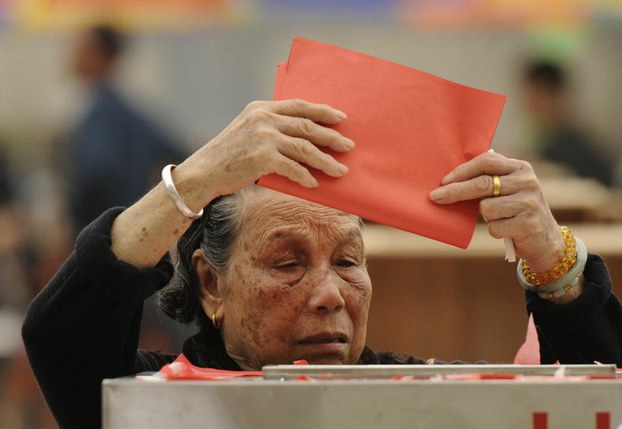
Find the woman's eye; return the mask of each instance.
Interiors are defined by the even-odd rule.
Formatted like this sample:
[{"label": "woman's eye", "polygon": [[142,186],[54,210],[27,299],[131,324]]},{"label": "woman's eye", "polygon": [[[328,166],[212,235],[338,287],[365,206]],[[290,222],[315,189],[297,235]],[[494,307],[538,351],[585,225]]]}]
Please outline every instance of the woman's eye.
[{"label": "woman's eye", "polygon": [[294,268],[298,266],[298,262],[296,261],[287,261],[289,262],[279,263],[275,264],[275,268],[280,269],[285,269]]},{"label": "woman's eye", "polygon": [[351,267],[356,265],[356,263],[354,261],[346,259],[342,259],[337,261],[336,265],[340,267],[345,268]]}]

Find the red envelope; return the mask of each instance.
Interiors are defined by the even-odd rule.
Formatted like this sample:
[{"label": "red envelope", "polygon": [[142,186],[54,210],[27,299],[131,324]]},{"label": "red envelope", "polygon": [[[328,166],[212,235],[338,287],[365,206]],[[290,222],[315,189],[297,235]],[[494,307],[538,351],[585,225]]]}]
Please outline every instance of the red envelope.
[{"label": "red envelope", "polygon": [[346,175],[337,180],[311,168],[320,185],[317,189],[307,189],[279,175],[268,175],[259,181],[260,185],[354,214],[381,223],[464,248],[470,243],[478,217],[478,201],[441,205],[430,201],[429,193],[440,185],[441,179],[455,167],[471,159],[489,148],[505,102],[505,96],[471,88],[401,65],[338,47],[297,37],[293,42],[288,62],[279,64],[274,94],[275,100],[297,98],[330,105],[345,112],[349,118],[333,128],[355,141],[357,147],[348,153],[328,152],[351,169]]}]

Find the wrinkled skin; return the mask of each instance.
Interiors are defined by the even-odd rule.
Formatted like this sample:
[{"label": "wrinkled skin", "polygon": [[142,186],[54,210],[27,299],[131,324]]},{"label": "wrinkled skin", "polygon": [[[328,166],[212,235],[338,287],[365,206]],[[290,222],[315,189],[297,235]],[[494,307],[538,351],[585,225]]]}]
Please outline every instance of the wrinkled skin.
[{"label": "wrinkled skin", "polygon": [[[258,369],[267,364],[291,363],[295,360],[305,359],[314,364],[355,364],[364,348],[368,314],[372,289],[366,266],[361,230],[358,218],[335,210],[272,191],[262,190],[248,196],[242,230],[234,245],[228,271],[223,274],[210,273],[203,278],[213,278],[217,287],[206,285],[207,292],[202,301],[206,314],[216,314],[221,321],[221,332],[228,352],[244,369]],[[205,273],[209,268],[199,262],[198,272]]]}]

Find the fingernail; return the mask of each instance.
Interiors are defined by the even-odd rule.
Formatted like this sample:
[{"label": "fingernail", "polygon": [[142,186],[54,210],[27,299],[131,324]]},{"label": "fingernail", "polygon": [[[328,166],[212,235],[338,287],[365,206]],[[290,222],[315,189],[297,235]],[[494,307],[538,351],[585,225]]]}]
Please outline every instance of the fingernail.
[{"label": "fingernail", "polygon": [[338,110],[335,111],[336,115],[340,120],[344,120],[347,119],[347,115],[343,112]]},{"label": "fingernail", "polygon": [[444,195],[444,192],[439,188],[436,189],[430,192],[429,197],[430,195],[431,200],[436,201],[438,201],[442,199]]},{"label": "fingernail", "polygon": [[344,142],[345,146],[349,149],[353,149],[355,146],[355,142],[352,140],[348,138],[344,138]]},{"label": "fingernail", "polygon": [[314,177],[312,177],[310,184],[312,188],[318,188],[319,186],[319,181]]},{"label": "fingernail", "polygon": [[349,170],[349,168],[347,166],[343,164],[339,164],[338,167],[339,172],[342,174],[346,174]]}]

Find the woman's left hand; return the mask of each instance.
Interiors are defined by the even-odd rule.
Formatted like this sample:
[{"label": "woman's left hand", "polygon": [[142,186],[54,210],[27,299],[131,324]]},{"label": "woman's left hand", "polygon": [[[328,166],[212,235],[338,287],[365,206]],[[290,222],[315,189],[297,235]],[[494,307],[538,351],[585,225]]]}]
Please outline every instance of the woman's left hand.
[{"label": "woman's left hand", "polygon": [[[431,192],[430,198],[438,204],[449,204],[461,201],[480,199],[480,213],[487,224],[490,235],[495,238],[511,238],[514,242],[517,255],[526,260],[535,272],[545,272],[553,268],[562,259],[564,252],[564,241],[558,225],[551,212],[543,196],[540,184],[529,162],[507,158],[494,152],[487,152],[459,166],[442,179],[442,186]],[[493,196],[495,174],[500,180],[500,191],[498,196]]]}]

